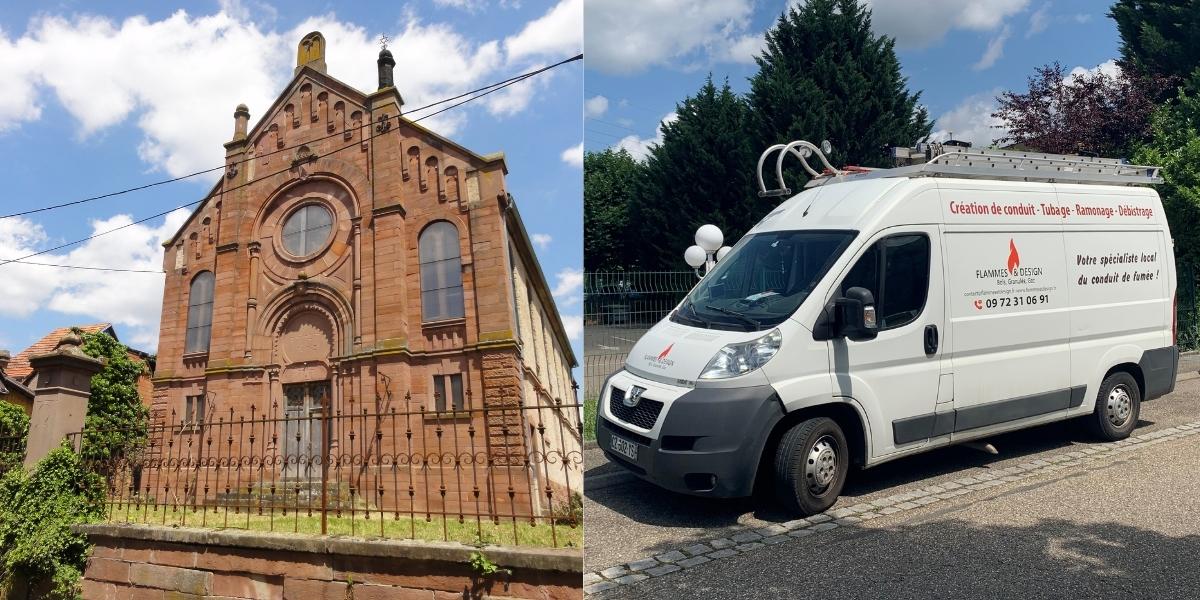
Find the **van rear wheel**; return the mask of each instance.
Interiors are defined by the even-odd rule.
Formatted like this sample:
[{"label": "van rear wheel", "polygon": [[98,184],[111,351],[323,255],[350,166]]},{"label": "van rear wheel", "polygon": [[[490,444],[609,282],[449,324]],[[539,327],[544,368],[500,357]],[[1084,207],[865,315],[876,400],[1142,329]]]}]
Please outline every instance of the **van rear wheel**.
[{"label": "van rear wheel", "polygon": [[834,420],[824,417],[819,417],[800,422],[787,431],[782,437],[777,448],[774,464],[776,495],[786,509],[806,516],[822,512],[834,504],[843,488],[849,466],[849,450],[844,433]]},{"label": "van rear wheel", "polygon": [[1127,438],[1135,428],[1140,414],[1140,390],[1136,381],[1129,373],[1121,371],[1109,375],[1102,383],[1098,393],[1094,412],[1088,419],[1089,428],[1094,435],[1105,441],[1117,441]]}]

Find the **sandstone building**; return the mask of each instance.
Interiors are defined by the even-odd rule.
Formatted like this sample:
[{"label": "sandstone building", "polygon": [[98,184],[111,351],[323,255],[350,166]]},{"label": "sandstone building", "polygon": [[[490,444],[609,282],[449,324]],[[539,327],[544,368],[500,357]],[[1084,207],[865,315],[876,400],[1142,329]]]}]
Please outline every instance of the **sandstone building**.
[{"label": "sandstone building", "polygon": [[[300,43],[294,79],[252,128],[247,107],[237,106],[224,175],[173,238],[164,244],[166,277],[152,417],[179,436],[196,435],[196,446],[225,422],[267,418],[256,448],[268,455],[301,457],[257,477],[285,481],[314,476],[305,457],[334,455],[348,466],[326,476],[345,481],[365,495],[378,487],[381,504],[459,511],[468,497],[498,511],[501,504],[527,502],[537,511],[564,500],[567,485],[578,492],[582,466],[545,465],[528,457],[580,452],[572,350],[512,195],[504,184],[507,167],[503,154],[480,155],[401,116],[405,101],[393,83],[394,58],[385,48],[378,57],[379,89],[366,94],[326,74],[323,37],[314,31]],[[415,468],[390,470],[348,467],[352,456]],[[374,417],[351,421],[347,416],[393,415],[391,430]],[[432,485],[432,498],[419,497]]]}]

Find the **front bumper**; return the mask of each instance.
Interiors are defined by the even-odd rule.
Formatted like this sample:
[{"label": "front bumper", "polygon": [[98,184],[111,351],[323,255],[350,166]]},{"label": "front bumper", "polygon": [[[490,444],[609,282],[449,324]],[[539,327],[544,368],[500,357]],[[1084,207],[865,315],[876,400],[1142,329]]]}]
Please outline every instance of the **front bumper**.
[{"label": "front bumper", "polygon": [[[759,385],[736,388],[697,388],[682,393],[663,408],[652,431],[637,432],[637,428],[614,417],[607,406],[611,399],[612,381],[612,377],[603,388],[596,426],[596,442],[610,460],[648,481],[672,491],[709,497],[742,497],[752,493],[762,451],[773,428],[785,414],[772,386]],[[635,461],[611,449],[614,435],[636,445],[638,450]]]}]

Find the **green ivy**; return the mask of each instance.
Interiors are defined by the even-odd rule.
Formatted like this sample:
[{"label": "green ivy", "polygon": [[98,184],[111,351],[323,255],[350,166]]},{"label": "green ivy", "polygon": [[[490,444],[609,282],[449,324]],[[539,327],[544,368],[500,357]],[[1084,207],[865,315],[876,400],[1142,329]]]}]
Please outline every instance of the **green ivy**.
[{"label": "green ivy", "polygon": [[81,452],[84,459],[95,464],[108,460],[122,458],[136,453],[147,445],[149,412],[139,396],[137,383],[147,367],[141,362],[130,359],[128,348],[105,332],[82,334],[83,342],[82,351],[90,357],[106,359],[105,367],[91,379],[90,396],[85,424],[84,442]]},{"label": "green ivy", "polygon": [[22,408],[5,401],[0,401],[0,475],[22,464],[29,426],[29,419]]},{"label": "green ivy", "polygon": [[80,596],[80,580],[90,546],[85,536],[71,532],[70,527],[74,524],[95,521],[103,516],[105,488],[103,478],[87,470],[67,443],[45,456],[28,474],[22,469],[13,469],[0,478],[0,593],[0,598],[6,596],[9,589],[23,580],[32,590],[46,590],[42,597],[52,600],[74,600]]}]

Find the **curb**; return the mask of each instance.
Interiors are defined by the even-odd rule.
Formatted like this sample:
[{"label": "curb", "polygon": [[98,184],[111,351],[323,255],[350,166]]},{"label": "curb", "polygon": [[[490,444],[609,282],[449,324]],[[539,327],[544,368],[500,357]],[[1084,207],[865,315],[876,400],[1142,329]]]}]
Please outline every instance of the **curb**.
[{"label": "curb", "polygon": [[584,572],[583,579],[585,595],[596,594],[745,553],[794,538],[802,538],[843,527],[855,527],[858,523],[917,508],[956,497],[1107,458],[1115,454],[1200,433],[1200,420],[1126,438],[1117,442],[1087,446],[1077,450],[1020,464],[1016,466],[975,475],[905,493],[830,511],[805,518],[757,528],[748,528],[730,535],[665,551],[659,554],[597,571]]}]

